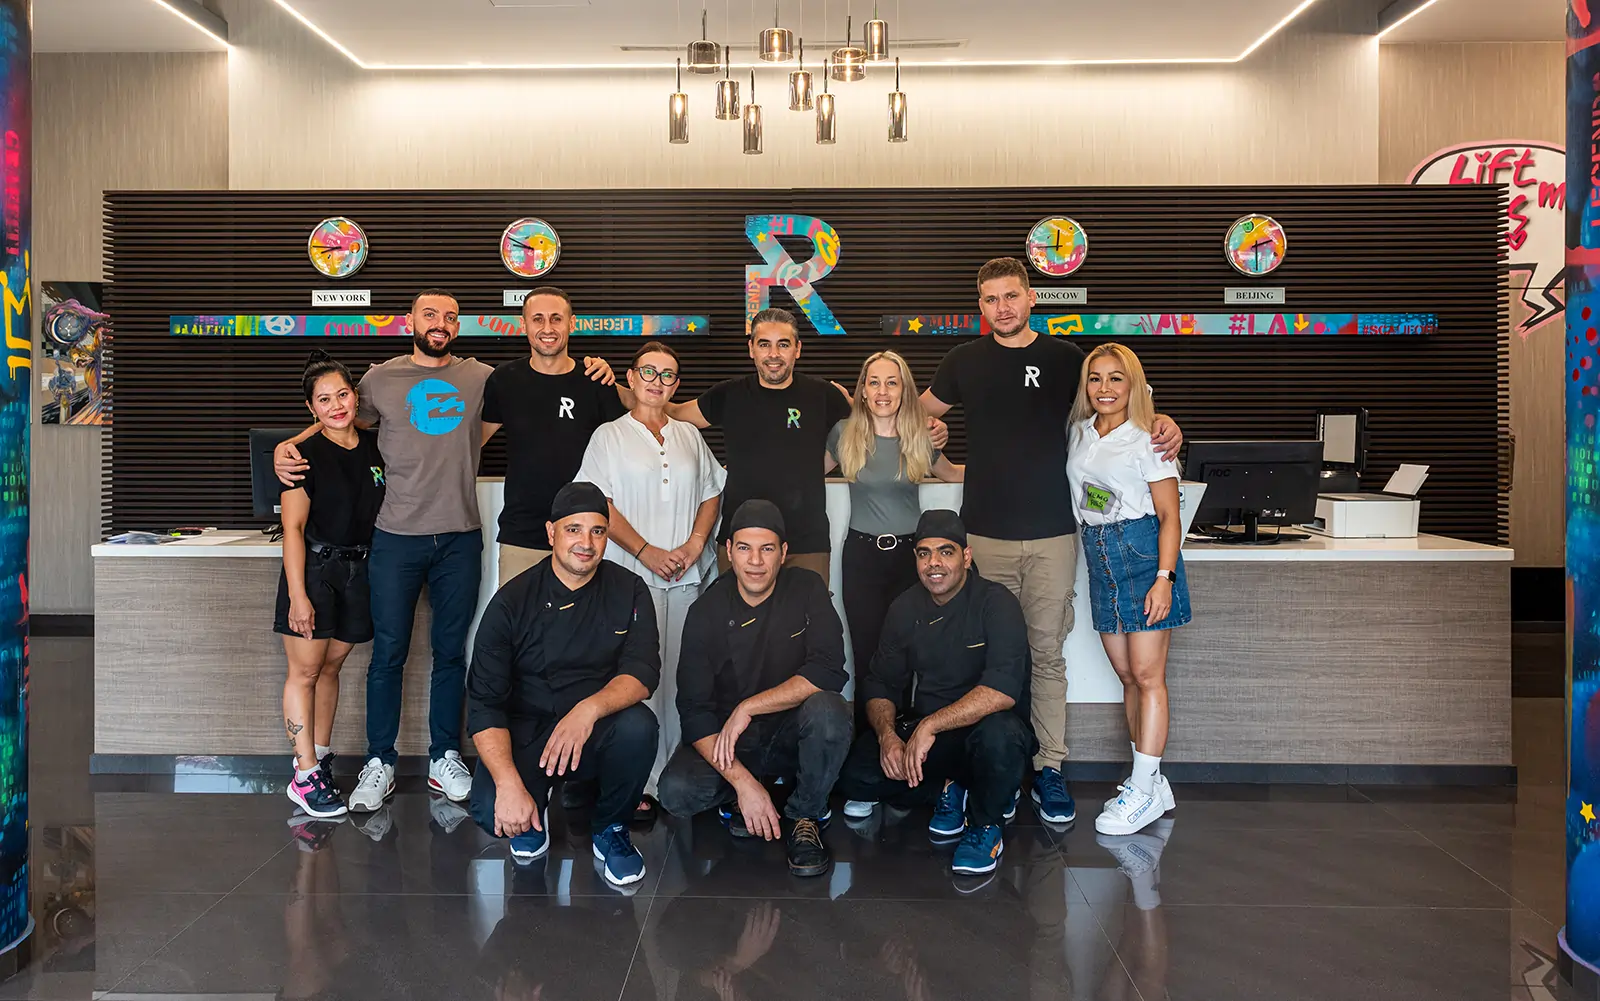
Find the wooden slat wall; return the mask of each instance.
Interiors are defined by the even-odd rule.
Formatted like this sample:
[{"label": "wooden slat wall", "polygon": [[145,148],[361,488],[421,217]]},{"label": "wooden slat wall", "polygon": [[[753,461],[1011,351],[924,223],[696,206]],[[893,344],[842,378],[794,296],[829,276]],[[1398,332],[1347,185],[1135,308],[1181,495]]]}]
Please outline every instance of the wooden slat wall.
[{"label": "wooden slat wall", "polygon": [[[501,289],[526,287],[499,264],[497,239],[506,222],[529,213],[549,220],[563,236],[563,260],[547,280],[569,290],[580,313],[709,313],[714,336],[676,340],[686,370],[680,400],[750,368],[743,339],[743,266],[760,260],[743,235],[745,213],[799,212],[824,218],[841,233],[841,263],[818,289],[852,335],[804,340],[803,370],[850,383],[864,355],[890,345],[905,354],[924,385],[955,340],[877,335],[880,314],[976,311],[975,270],[989,256],[1019,255],[1027,230],[1040,216],[1073,215],[1090,233],[1090,259],[1066,284],[1088,286],[1092,312],[1223,312],[1221,289],[1249,283],[1226,265],[1219,248],[1228,223],[1251,210],[1273,214],[1290,234],[1289,259],[1263,284],[1287,286],[1290,308],[1304,312],[1411,311],[1439,313],[1441,332],[1432,338],[1218,337],[1136,339],[1163,410],[1177,417],[1189,437],[1311,437],[1317,408],[1360,405],[1372,411],[1369,483],[1379,485],[1401,461],[1432,464],[1423,504],[1423,530],[1486,542],[1505,541],[1508,509],[1498,486],[1498,429],[1508,423],[1506,324],[1499,242],[1504,197],[1498,187],[1353,187],[577,191],[115,192],[107,194],[108,298],[116,332],[110,368],[115,414],[107,483],[107,531],[189,524],[251,525],[246,429],[305,421],[297,381],[307,350],[324,346],[359,371],[409,347],[396,338],[171,338],[168,314],[309,313],[310,289],[337,286],[311,269],[305,258],[306,233],[321,217],[345,213],[362,222],[374,249],[364,270],[342,285],[373,290],[373,313],[404,312],[415,289],[439,284],[458,293],[464,313],[503,313]],[[635,338],[575,337],[575,352],[602,354],[620,369],[630,358]],[[522,341],[473,338],[461,349],[493,364],[526,354]],[[482,464],[486,476],[503,471],[503,449],[492,442]],[[952,455],[965,455],[959,410],[952,423]]]}]

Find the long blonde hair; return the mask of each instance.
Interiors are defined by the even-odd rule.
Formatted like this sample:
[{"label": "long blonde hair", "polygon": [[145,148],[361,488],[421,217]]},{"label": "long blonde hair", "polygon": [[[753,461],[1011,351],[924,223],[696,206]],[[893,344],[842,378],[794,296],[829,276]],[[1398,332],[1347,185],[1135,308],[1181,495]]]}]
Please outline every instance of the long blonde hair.
[{"label": "long blonde hair", "polygon": [[837,459],[843,476],[852,483],[874,453],[876,445],[872,413],[866,402],[868,370],[872,364],[881,360],[892,361],[897,366],[902,390],[901,404],[895,420],[900,447],[900,479],[916,483],[928,474],[933,450],[924,409],[921,404],[914,378],[905,359],[895,351],[882,351],[869,356],[861,366],[852,400],[851,414],[845,421],[839,439]]},{"label": "long blonde hair", "polygon": [[1093,363],[1102,358],[1113,357],[1128,380],[1128,420],[1144,432],[1152,432],[1155,415],[1152,397],[1142,365],[1134,352],[1120,343],[1110,342],[1096,347],[1085,357],[1080,376],[1080,389],[1071,414],[1073,426],[1097,414],[1092,401],[1088,379]]}]

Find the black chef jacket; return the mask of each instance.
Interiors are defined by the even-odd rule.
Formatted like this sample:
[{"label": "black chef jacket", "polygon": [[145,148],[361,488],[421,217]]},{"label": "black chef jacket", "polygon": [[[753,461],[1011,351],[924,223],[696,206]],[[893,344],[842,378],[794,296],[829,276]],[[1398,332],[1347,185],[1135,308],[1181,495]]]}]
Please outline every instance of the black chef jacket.
[{"label": "black chef jacket", "polygon": [[562,717],[580,701],[596,693],[619,674],[631,675],[652,691],[660,681],[659,640],[653,604],[642,578],[609,561],[601,561],[589,583],[574,592],[561,583],[548,559],[504,585],[489,602],[477,631],[467,687],[469,735],[493,728],[529,731],[550,719]]},{"label": "black chef jacket", "polygon": [[[1015,699],[1014,711],[1029,722],[1028,688],[1031,675],[1031,659],[1025,622],[1018,599],[1005,587],[970,570],[962,589],[946,605],[939,606],[920,583],[894,599],[887,613],[877,651],[860,686],[860,697],[885,699],[895,704],[898,714],[921,718],[954,703],[981,684]],[[905,693],[909,682],[913,684],[908,707]]]},{"label": "black chef jacket", "polygon": [[740,701],[779,685],[799,674],[823,691],[840,692],[845,684],[843,629],[822,578],[808,569],[790,567],[780,570],[771,596],[753,608],[742,600],[733,571],[719,577],[690,608],[685,621],[679,664],[677,701],[684,745],[718,733]]}]

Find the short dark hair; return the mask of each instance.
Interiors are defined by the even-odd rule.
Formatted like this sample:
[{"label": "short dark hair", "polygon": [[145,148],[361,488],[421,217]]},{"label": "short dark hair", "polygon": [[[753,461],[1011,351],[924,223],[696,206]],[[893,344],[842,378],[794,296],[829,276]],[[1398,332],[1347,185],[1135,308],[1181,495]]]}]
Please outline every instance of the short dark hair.
[{"label": "short dark hair", "polygon": [[305,399],[309,404],[313,399],[316,383],[323,377],[330,374],[338,374],[351,389],[355,389],[355,384],[347,367],[322,350],[316,349],[309,354],[302,376],[302,386]]},{"label": "short dark hair", "polygon": [[675,364],[681,364],[678,356],[674,349],[659,340],[651,340],[640,346],[634,356],[630,367],[637,368],[643,356],[650,353],[663,353],[672,358]]},{"label": "short dark hair", "polygon": [[411,305],[410,312],[414,314],[421,298],[428,296],[440,296],[447,297],[456,302],[459,311],[459,299],[450,291],[446,289],[435,287],[430,287],[422,290],[414,295]]},{"label": "short dark hair", "polygon": [[756,326],[762,323],[772,322],[786,324],[791,327],[797,340],[800,336],[800,329],[798,321],[795,315],[786,309],[774,307],[770,307],[759,312],[752,318],[748,338],[753,339]]},{"label": "short dark hair", "polygon": [[525,314],[528,301],[537,296],[555,296],[565,300],[569,314],[572,309],[572,300],[566,291],[558,287],[552,286],[540,286],[529,291],[523,301],[522,309]]},{"label": "short dark hair", "polygon": [[977,283],[980,290],[983,284],[992,280],[1008,277],[1016,277],[1025,289],[1030,287],[1029,274],[1022,261],[1012,257],[1000,257],[988,261],[978,270]]}]

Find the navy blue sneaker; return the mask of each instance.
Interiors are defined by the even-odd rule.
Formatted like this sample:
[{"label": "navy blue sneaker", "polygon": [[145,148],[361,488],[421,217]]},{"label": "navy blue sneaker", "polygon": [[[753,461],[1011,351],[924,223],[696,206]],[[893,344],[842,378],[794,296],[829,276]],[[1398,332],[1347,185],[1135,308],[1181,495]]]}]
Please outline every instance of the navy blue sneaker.
[{"label": "navy blue sneaker", "polygon": [[1075,803],[1059,770],[1047,767],[1040,770],[1035,780],[1031,796],[1041,820],[1053,824],[1067,824],[1072,822],[1076,817]]},{"label": "navy blue sneaker", "polygon": [[603,872],[606,879],[615,884],[625,886],[636,882],[644,877],[645,865],[642,855],[632,844],[627,826],[620,824],[614,824],[592,837],[593,852],[596,859],[603,863]]},{"label": "navy blue sneaker", "polygon": [[720,820],[733,838],[748,839],[755,836],[747,829],[742,814],[736,809],[727,805],[719,807],[718,814]]},{"label": "navy blue sneaker", "polygon": [[929,835],[941,838],[952,838],[960,836],[966,828],[966,812],[967,794],[964,788],[952,781],[942,790],[934,813],[928,825]]},{"label": "navy blue sneaker", "polygon": [[1001,825],[969,826],[955,850],[951,868],[954,873],[978,875],[994,871],[1004,850],[1004,843]]},{"label": "navy blue sneaker", "polygon": [[548,851],[550,843],[548,832],[548,824],[546,818],[544,830],[530,830],[522,834],[510,838],[510,853],[514,862],[521,864],[530,863],[544,856]]},{"label": "navy blue sneaker", "polygon": [[1003,822],[1010,823],[1016,816],[1020,799],[1020,789],[1015,792],[1008,808],[1003,817]]}]

